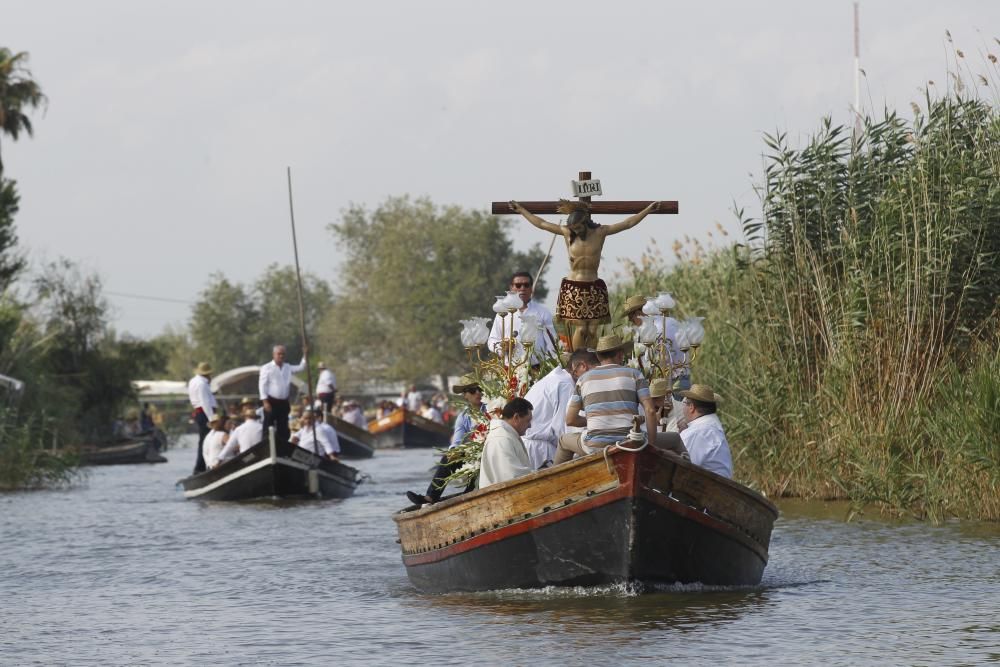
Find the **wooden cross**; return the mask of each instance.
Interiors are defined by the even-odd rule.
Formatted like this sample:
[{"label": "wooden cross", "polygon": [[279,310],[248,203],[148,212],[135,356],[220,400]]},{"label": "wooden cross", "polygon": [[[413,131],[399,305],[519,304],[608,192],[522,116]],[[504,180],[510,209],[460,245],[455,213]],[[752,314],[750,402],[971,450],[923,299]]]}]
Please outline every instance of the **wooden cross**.
[{"label": "wooden cross", "polygon": [[[579,197],[580,200],[590,202],[590,211],[591,215],[610,214],[633,214],[641,211],[653,201],[603,201],[591,202],[591,197]],[[529,212],[537,214],[558,214],[559,201],[518,201]],[[660,201],[660,205],[656,211],[651,212],[651,214],[677,214],[679,210],[678,201]],[[493,201],[491,205],[491,213],[495,215],[512,214],[508,201]],[[579,172],[579,180],[591,180],[591,172]]]}]

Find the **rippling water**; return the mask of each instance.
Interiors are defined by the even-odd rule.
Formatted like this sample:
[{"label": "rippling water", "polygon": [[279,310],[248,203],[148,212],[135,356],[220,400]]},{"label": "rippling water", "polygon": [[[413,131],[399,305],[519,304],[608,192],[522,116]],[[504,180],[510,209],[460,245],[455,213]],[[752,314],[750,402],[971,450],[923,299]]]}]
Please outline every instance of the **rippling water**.
[{"label": "rippling water", "polygon": [[842,508],[805,503],[785,504],[771,543],[771,559],[759,588],[707,589],[697,586],[672,587],[640,595],[623,587],[518,591],[432,596],[419,594],[409,585],[399,554],[391,513],[405,504],[404,490],[425,488],[433,455],[426,451],[385,451],[356,465],[373,478],[346,501],[222,503],[186,501],[173,483],[193,466],[193,450],[189,447],[170,449],[166,465],[93,468],[84,484],[67,490],[0,495],[0,664],[416,664],[663,664],[969,664],[1000,660],[1000,525],[953,522],[942,526],[862,520],[844,524]]}]

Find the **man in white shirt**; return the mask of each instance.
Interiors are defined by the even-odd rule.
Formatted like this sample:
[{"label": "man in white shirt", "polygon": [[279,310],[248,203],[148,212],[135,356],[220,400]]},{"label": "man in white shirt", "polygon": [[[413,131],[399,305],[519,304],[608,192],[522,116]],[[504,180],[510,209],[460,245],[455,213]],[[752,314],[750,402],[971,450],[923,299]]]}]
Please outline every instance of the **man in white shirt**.
[{"label": "man in white shirt", "polygon": [[[496,315],[487,343],[488,350],[499,353],[498,349],[502,340],[502,329],[510,338],[511,326],[511,318],[513,318],[513,332],[521,331],[521,316],[525,314],[535,315],[538,323],[539,331],[534,347],[533,364],[544,357],[556,355],[552,342],[555,337],[555,332],[552,313],[541,304],[532,300],[533,288],[533,280],[531,274],[526,272],[517,272],[512,276],[509,289],[518,293],[522,301],[523,305],[519,310],[505,316]],[[517,350],[521,348],[519,342]]]},{"label": "man in white shirt", "polygon": [[340,450],[339,439],[334,428],[322,421],[316,421],[312,410],[306,410],[303,414],[301,420],[301,428],[291,437],[291,442],[306,450],[318,455],[324,455],[331,460],[337,461]]},{"label": "man in white shirt", "polygon": [[202,447],[204,461],[208,469],[216,467],[220,461],[220,455],[226,444],[226,440],[227,434],[224,428],[224,418],[218,414],[208,421],[211,429],[204,439]]},{"label": "man in white shirt", "polygon": [[263,404],[264,416],[263,428],[265,433],[272,425],[275,429],[275,441],[279,443],[287,443],[290,437],[289,424],[290,405],[288,400],[292,373],[298,373],[306,368],[307,358],[307,349],[304,349],[304,354],[300,363],[294,366],[285,363],[286,351],[284,345],[274,345],[272,352],[272,361],[261,367],[259,377],[259,395]]},{"label": "man in white shirt", "polygon": [[421,405],[422,397],[419,391],[418,392],[415,385],[411,385],[408,392],[405,395],[405,406],[408,411],[415,413],[419,413]]},{"label": "man in white shirt", "polygon": [[215,397],[211,394],[210,383],[212,368],[207,362],[200,362],[195,370],[195,374],[188,384],[189,399],[193,410],[193,417],[198,427],[199,436],[196,455],[195,474],[206,470],[206,465],[202,449],[205,438],[210,431],[209,424],[210,419],[217,413],[217,405]]},{"label": "man in white shirt", "polygon": [[569,370],[558,366],[532,386],[524,397],[533,405],[532,425],[524,435],[523,441],[534,469],[540,469],[546,462],[554,459],[559,437],[567,430],[565,415],[570,398],[574,394],[575,383],[582,374],[599,364],[595,353],[585,350],[577,350],[570,357],[567,364]]},{"label": "man in white shirt", "polygon": [[506,404],[501,414],[503,418],[491,420],[483,449],[478,484],[480,489],[525,475],[534,471],[523,442],[521,438],[531,425],[532,417],[532,404],[522,397],[515,397]]},{"label": "man in white shirt", "polygon": [[264,440],[263,428],[261,424],[256,410],[251,407],[246,407],[243,411],[244,422],[234,429],[230,435],[229,439],[219,456],[219,463],[223,462],[250,449]]},{"label": "man in white shirt", "polygon": [[345,421],[359,427],[364,430],[368,430],[368,424],[361,407],[358,403],[352,400],[343,403],[343,410],[341,418]]},{"label": "man in white shirt", "polygon": [[730,449],[721,422],[716,413],[716,408],[719,398],[708,385],[694,384],[690,389],[681,391],[684,414],[688,425],[679,433],[693,463],[727,478],[732,478],[733,467]]},{"label": "man in white shirt", "polygon": [[317,365],[317,369],[320,371],[317,383],[316,390],[317,397],[323,406],[324,413],[329,413],[332,409],[336,399],[337,388],[336,387],[336,379],[334,373],[328,369],[324,362],[320,361]]}]

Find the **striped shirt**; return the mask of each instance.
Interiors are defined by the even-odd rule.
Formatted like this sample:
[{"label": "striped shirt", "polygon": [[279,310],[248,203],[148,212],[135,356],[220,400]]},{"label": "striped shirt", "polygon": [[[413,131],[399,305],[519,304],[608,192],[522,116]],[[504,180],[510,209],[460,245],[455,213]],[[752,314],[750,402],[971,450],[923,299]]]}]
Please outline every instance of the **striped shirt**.
[{"label": "striped shirt", "polygon": [[592,369],[581,376],[569,401],[567,411],[577,412],[582,409],[587,419],[587,429],[582,438],[583,444],[593,447],[604,447],[622,440],[632,427],[634,417],[639,414],[640,402],[650,396],[648,382],[639,370],[614,364],[605,364]]}]

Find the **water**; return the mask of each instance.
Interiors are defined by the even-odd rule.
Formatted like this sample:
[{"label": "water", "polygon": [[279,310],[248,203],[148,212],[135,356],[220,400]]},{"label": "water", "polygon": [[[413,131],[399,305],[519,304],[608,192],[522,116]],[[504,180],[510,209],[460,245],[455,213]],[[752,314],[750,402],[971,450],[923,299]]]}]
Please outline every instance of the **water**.
[{"label": "water", "polygon": [[772,539],[771,558],[761,586],[744,589],[708,589],[698,586],[672,587],[641,595],[622,587],[500,592],[430,596],[417,593],[407,582],[390,514],[404,504],[403,491],[425,489],[432,456],[428,451],[383,452],[356,465],[373,478],[345,501],[222,503],[186,501],[173,484],[194,464],[192,448],[169,450],[167,465],[92,468],[85,485],[66,490],[0,495],[0,665],[44,664],[465,665],[738,664],[979,664],[1000,659],[1000,525],[954,522],[939,526],[866,520],[843,523],[844,507],[786,502]]}]

